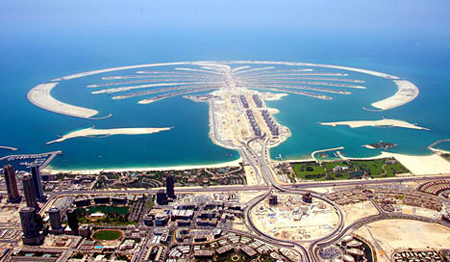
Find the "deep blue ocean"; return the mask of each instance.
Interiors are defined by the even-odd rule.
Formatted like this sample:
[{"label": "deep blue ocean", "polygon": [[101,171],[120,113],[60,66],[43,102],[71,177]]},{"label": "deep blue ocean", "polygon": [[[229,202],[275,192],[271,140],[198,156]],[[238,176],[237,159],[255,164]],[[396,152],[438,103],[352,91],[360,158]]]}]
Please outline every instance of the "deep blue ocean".
[{"label": "deep blue ocean", "polygon": [[[133,99],[111,102],[108,96],[92,96],[84,86],[91,83],[88,78],[79,79],[67,88],[55,88],[52,94],[62,101],[100,110],[99,116],[114,113],[112,118],[96,121],[76,118],[52,113],[34,106],[27,99],[26,94],[32,87],[55,78],[75,73],[112,67],[162,62],[216,60],[261,60],[307,62],[342,65],[375,70],[395,75],[415,83],[420,89],[419,97],[404,106],[381,112],[368,112],[361,108],[373,102],[388,97],[397,91],[395,85],[383,85],[377,78],[364,75],[359,78],[366,80],[368,89],[363,92],[354,91],[352,96],[334,96],[332,101],[324,101],[291,94],[279,101],[267,102],[270,107],[279,109],[276,119],[291,129],[292,135],[286,142],[271,150],[272,158],[280,155],[292,159],[305,157],[315,150],[340,146],[345,146],[344,154],[359,157],[377,155],[379,151],[362,148],[361,145],[381,141],[391,142],[400,145],[390,151],[411,154],[429,154],[427,146],[436,140],[450,138],[450,47],[439,39],[418,38],[406,35],[377,35],[324,32],[320,34],[270,29],[264,31],[212,29],[192,30],[166,30],[162,28],[135,31],[129,29],[118,32],[112,29],[67,31],[60,29],[35,31],[22,34],[4,28],[0,44],[0,145],[19,147],[18,154],[35,153],[62,150],[64,154],[54,159],[50,166],[59,169],[84,169],[165,166],[217,163],[235,160],[240,156],[237,152],[214,145],[208,136],[208,105],[177,97],[146,105],[137,105]],[[45,144],[60,135],[76,129],[93,126],[97,128],[135,127],[163,127],[174,126],[173,130],[150,135],[130,136],[114,136],[100,139],[78,138],[50,145]],[[377,120],[383,117],[403,120],[432,129],[428,131],[397,128],[379,128],[367,127],[354,129],[344,126],[337,127],[321,126],[316,122],[352,120]],[[13,152],[0,149],[0,157]]]}]

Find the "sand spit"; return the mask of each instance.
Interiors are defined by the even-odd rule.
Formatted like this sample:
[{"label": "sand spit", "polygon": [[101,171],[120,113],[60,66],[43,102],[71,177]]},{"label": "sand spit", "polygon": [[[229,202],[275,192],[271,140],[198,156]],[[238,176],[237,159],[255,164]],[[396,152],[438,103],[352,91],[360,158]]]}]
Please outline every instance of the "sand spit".
[{"label": "sand spit", "polygon": [[85,108],[72,105],[61,102],[53,98],[50,93],[53,88],[59,83],[57,82],[50,83],[41,84],[33,88],[28,92],[27,96],[29,101],[35,105],[46,110],[65,115],[76,117],[85,118],[89,118],[98,114],[98,111],[91,109]]},{"label": "sand spit", "polygon": [[192,85],[213,84],[220,84],[217,82],[171,82],[173,83],[168,83],[148,84],[142,85],[128,86],[115,88],[111,88],[103,89],[91,92],[91,94],[101,94],[105,93],[109,94],[113,93],[129,91],[130,90],[148,88],[154,87],[171,86],[177,86],[184,85],[182,86]]},{"label": "sand spit", "polygon": [[264,92],[266,93],[262,93],[263,99],[267,101],[273,101],[280,100],[284,97],[289,95],[288,94],[282,93],[276,93]]},{"label": "sand spit", "polygon": [[[339,83],[322,82],[306,81],[276,81],[277,84],[294,84],[301,85],[299,84],[310,85],[317,85],[321,86],[338,87],[347,88],[360,89],[366,89],[366,87],[364,86],[354,85]],[[257,80],[265,84],[269,84],[273,81],[265,81]]]},{"label": "sand spit", "polygon": [[199,85],[197,86],[184,86],[176,87],[162,88],[154,89],[143,91],[133,93],[129,93],[122,95],[114,96],[111,98],[115,100],[118,99],[124,99],[133,97],[159,93],[166,92],[176,92],[182,90],[188,89],[191,90],[208,88],[209,91],[209,85]]},{"label": "sand spit", "polygon": [[381,127],[398,127],[414,129],[426,130],[430,130],[430,129],[418,126],[414,124],[409,123],[405,121],[392,119],[383,119],[381,120],[373,120],[351,121],[329,122],[319,122],[319,124],[324,125],[332,126],[335,127],[341,125],[346,125],[352,128],[356,128],[368,126]]},{"label": "sand spit", "polygon": [[150,67],[167,66],[185,65],[189,64],[193,65],[197,65],[202,62],[193,63],[195,62],[174,62],[172,63],[163,63],[147,64],[128,66],[117,67],[91,71],[79,73],[74,74],[62,77],[52,80],[53,81],[60,81],[73,79],[87,76],[101,73],[105,73],[115,71],[133,69]]},{"label": "sand spit", "polygon": [[148,104],[161,100],[171,97],[173,97],[187,94],[191,93],[195,93],[210,90],[217,89],[220,87],[206,87],[202,88],[192,88],[187,90],[174,92],[165,94],[158,95],[158,96],[142,100],[138,101],[138,104]]},{"label": "sand spit", "polygon": [[428,146],[428,150],[429,149],[434,152],[436,153],[445,154],[450,154],[450,151],[442,149],[435,148],[435,146],[443,142],[450,142],[450,139],[443,139],[441,140],[435,141],[435,142]]},{"label": "sand spit", "polygon": [[[344,76],[342,77],[347,76],[349,75],[345,73],[280,73],[276,74],[265,74],[262,76],[267,77],[272,77],[291,76]],[[252,75],[248,75],[241,76],[244,78],[254,78],[255,76],[253,73]],[[258,76],[262,75],[263,74],[258,74]]]},{"label": "sand spit", "polygon": [[296,94],[298,95],[302,95],[319,99],[326,100],[330,100],[333,98],[328,96],[314,93],[307,92],[296,90],[298,89],[293,89],[277,87],[269,87],[257,86],[259,87],[255,87],[255,89],[267,90],[274,91],[279,91]]},{"label": "sand spit", "polygon": [[419,94],[419,90],[417,86],[410,82],[406,80],[394,80],[398,87],[398,91],[392,96],[388,98],[371,104],[372,107],[378,108],[382,110],[386,110],[400,106],[405,104],[415,99]]},{"label": "sand spit", "polygon": [[248,77],[252,77],[256,76],[256,77],[270,73],[271,74],[279,73],[280,74],[293,73],[308,72],[312,72],[315,70],[311,69],[286,69],[282,70],[278,69],[279,70],[271,70],[267,72],[261,71],[252,72],[243,74],[244,75],[239,75],[239,77],[247,78]]},{"label": "sand spit", "polygon": [[243,66],[239,67],[232,69],[232,72],[236,72],[241,70],[250,68],[250,66]]},{"label": "sand spit", "polygon": [[175,70],[185,71],[196,72],[207,73],[217,75],[221,75],[221,73],[214,71],[198,69],[186,68],[175,68]]},{"label": "sand spit", "polygon": [[50,144],[55,143],[62,142],[68,139],[79,137],[107,136],[116,135],[137,135],[157,133],[163,131],[168,131],[172,129],[172,127],[160,128],[127,128],[105,129],[96,129],[92,127],[88,128],[71,132],[65,135],[58,139],[47,142],[46,144]]},{"label": "sand spit", "polygon": [[220,78],[218,77],[214,77],[210,76],[206,77],[191,77],[191,78],[183,76],[179,76],[181,77],[170,77],[159,79],[153,78],[149,79],[137,80],[130,80],[122,81],[108,82],[104,83],[87,85],[86,87],[89,88],[96,88],[113,86],[124,85],[142,84],[147,83],[162,83],[166,82],[189,81],[189,82],[194,81],[198,81],[203,80],[201,81],[216,79]]},{"label": "sand spit", "polygon": [[247,88],[256,88],[254,89],[262,88],[285,88],[289,89],[306,90],[322,92],[337,94],[342,94],[347,95],[351,94],[351,92],[325,88],[319,88],[307,86],[295,85],[288,85],[268,84],[261,84],[263,85],[257,84],[252,84],[247,86]]},{"label": "sand spit", "polygon": [[249,60],[251,61],[232,61],[229,63],[240,64],[268,64],[266,65],[274,64],[279,65],[294,66],[323,67],[328,68],[345,70],[363,73],[389,79],[399,79],[399,77],[384,73],[370,70],[351,67],[342,66],[325,64],[304,63],[300,62],[290,62],[268,61],[255,61]]},{"label": "sand spit", "polygon": [[0,146],[0,149],[10,150],[12,151],[16,151],[19,149],[14,147],[8,146]]},{"label": "sand spit", "polygon": [[243,71],[236,72],[236,75],[241,74],[245,74],[250,72],[254,72],[268,70],[276,68],[272,66],[270,66],[268,67],[254,68],[246,70],[241,70]]},{"label": "sand spit", "polygon": [[49,167],[44,170],[53,174],[61,173],[84,174],[98,174],[101,172],[115,172],[138,171],[136,172],[145,171],[160,171],[179,170],[200,169],[211,168],[234,167],[240,166],[242,161],[242,157],[238,159],[233,161],[214,164],[185,165],[176,166],[154,167],[137,167],[121,168],[99,169],[72,170],[68,170],[54,169]]},{"label": "sand spit", "polygon": [[360,83],[364,83],[366,82],[362,80],[352,79],[337,78],[321,77],[265,77],[263,74],[262,76],[248,77],[244,78],[247,79],[256,79],[259,81],[272,81],[276,80],[276,82],[281,82],[278,80],[317,80],[326,81],[345,82]]}]

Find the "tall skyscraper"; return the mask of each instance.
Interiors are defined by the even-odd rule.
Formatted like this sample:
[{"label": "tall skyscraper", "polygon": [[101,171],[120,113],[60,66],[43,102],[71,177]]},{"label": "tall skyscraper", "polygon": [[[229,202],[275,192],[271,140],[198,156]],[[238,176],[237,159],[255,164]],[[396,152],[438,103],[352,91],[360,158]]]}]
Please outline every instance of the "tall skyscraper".
[{"label": "tall skyscraper", "polygon": [[20,217],[22,228],[23,233],[22,240],[24,244],[33,245],[38,245],[43,243],[44,238],[43,227],[43,223],[42,219],[40,215],[36,213],[36,209],[31,207],[25,207],[20,210]]},{"label": "tall skyscraper", "polygon": [[76,235],[78,235],[78,230],[79,226],[78,221],[76,210],[77,209],[70,208],[72,209],[68,209],[66,212],[68,224],[71,230],[75,232]]},{"label": "tall skyscraper", "polygon": [[31,170],[33,183],[34,193],[38,201],[43,202],[47,201],[46,200],[43,190],[39,166],[35,164],[34,164],[30,166]]},{"label": "tall skyscraper", "polygon": [[172,175],[168,175],[166,178],[166,189],[167,195],[168,197],[173,199],[176,198],[174,190],[174,177]]},{"label": "tall skyscraper", "polygon": [[53,207],[51,207],[46,213],[49,215],[51,228],[53,230],[61,230],[62,228],[62,221],[60,212],[59,208]]},{"label": "tall skyscraper", "polygon": [[8,195],[8,201],[12,203],[19,203],[21,200],[21,196],[20,196],[18,191],[16,178],[14,169],[13,169],[12,165],[5,165],[3,168],[3,172],[4,174],[6,187]]},{"label": "tall skyscraper", "polygon": [[167,205],[168,203],[167,195],[165,191],[163,190],[165,189],[161,189],[157,191],[156,198],[156,202],[160,205]]},{"label": "tall skyscraper", "polygon": [[23,190],[25,198],[27,205],[27,207],[32,207],[38,209],[39,209],[38,203],[37,202],[36,197],[34,193],[32,177],[29,175],[25,175],[23,178],[22,183],[23,181]]}]

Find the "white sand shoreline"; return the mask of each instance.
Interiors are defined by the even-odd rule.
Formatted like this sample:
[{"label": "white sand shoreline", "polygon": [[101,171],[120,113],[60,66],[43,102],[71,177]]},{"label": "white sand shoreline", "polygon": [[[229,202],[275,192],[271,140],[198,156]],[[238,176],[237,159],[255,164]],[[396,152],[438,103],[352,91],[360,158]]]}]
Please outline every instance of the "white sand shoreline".
[{"label": "white sand shoreline", "polygon": [[61,142],[66,141],[64,140],[80,137],[100,136],[123,135],[137,135],[157,133],[163,131],[169,131],[174,127],[156,128],[125,128],[103,129],[96,129],[92,127],[91,128],[87,128],[70,132],[60,138],[50,141],[45,144],[49,144]]},{"label": "white sand shoreline", "polygon": [[242,163],[242,159],[241,157],[236,160],[232,161],[213,164],[183,165],[176,166],[146,167],[140,167],[118,168],[92,169],[84,169],[76,170],[78,169],[68,170],[52,168],[51,166],[47,166],[44,171],[48,173],[55,174],[60,173],[83,174],[96,174],[102,172],[117,172],[136,171],[140,172],[141,171],[162,171],[179,170],[198,169],[211,168],[234,167],[240,166],[241,161]]},{"label": "white sand shoreline", "polygon": [[349,121],[327,122],[319,122],[319,124],[328,126],[337,127],[335,126],[345,125],[349,126],[351,128],[357,128],[369,126],[376,127],[399,127],[412,129],[425,130],[429,131],[430,129],[413,124],[409,123],[405,121],[393,119],[383,119],[379,120],[365,120]]}]

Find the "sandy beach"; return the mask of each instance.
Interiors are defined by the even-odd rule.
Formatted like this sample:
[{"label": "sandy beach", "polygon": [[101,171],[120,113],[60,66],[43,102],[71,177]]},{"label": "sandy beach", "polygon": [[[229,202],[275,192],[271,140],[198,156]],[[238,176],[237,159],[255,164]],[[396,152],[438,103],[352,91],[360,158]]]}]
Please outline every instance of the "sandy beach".
[{"label": "sandy beach", "polygon": [[211,168],[234,167],[236,167],[240,165],[242,161],[242,157],[238,159],[233,161],[213,164],[186,165],[174,166],[150,167],[140,167],[118,168],[96,169],[72,170],[55,169],[50,166],[46,167],[45,170],[46,173],[56,174],[59,173],[84,174],[97,174],[101,172],[115,172],[138,171],[158,171],[179,170],[198,169]]},{"label": "sandy beach", "polygon": [[157,133],[163,131],[168,131],[172,129],[172,127],[168,127],[164,128],[126,128],[106,129],[102,129],[88,128],[70,132],[60,138],[48,142],[45,144],[50,144],[55,143],[62,142],[68,139],[79,137],[101,136],[122,135],[137,135]]},{"label": "sandy beach", "polygon": [[350,121],[328,122],[319,122],[319,124],[324,125],[330,126],[334,127],[342,125],[346,125],[352,128],[357,128],[369,126],[378,127],[398,127],[414,129],[425,130],[430,130],[430,129],[423,127],[418,126],[414,124],[409,123],[405,121],[392,119],[384,119],[380,120],[372,120]]}]

